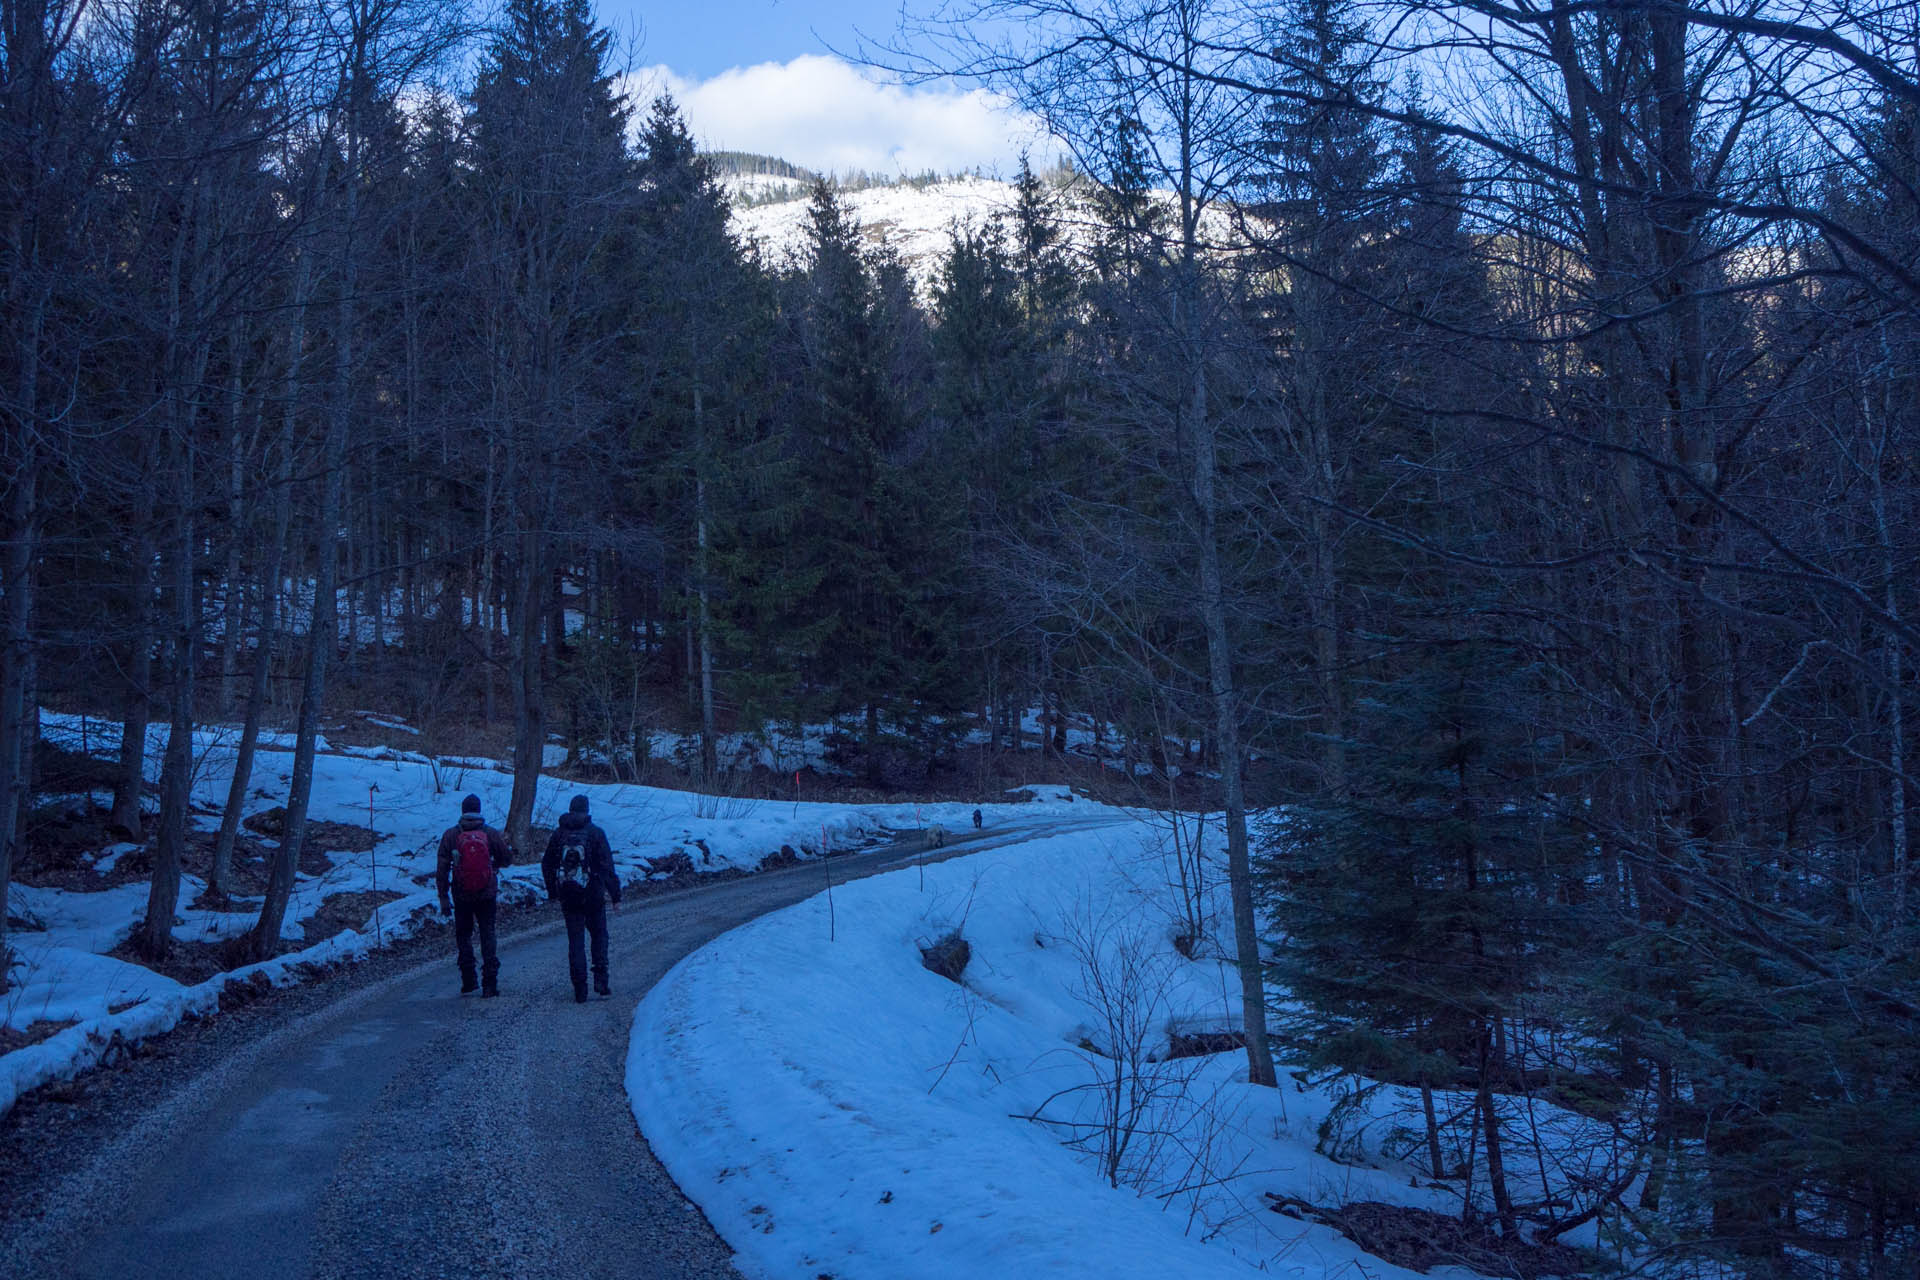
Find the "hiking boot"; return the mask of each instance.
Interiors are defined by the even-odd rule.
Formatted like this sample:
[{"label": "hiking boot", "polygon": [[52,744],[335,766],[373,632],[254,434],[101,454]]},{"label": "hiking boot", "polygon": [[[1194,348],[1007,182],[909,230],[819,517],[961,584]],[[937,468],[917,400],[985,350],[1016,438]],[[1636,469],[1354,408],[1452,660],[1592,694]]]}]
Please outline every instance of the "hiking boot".
[{"label": "hiking boot", "polygon": [[501,994],[497,983],[488,982],[484,987],[481,994],[483,998],[493,997],[497,997]]},{"label": "hiking boot", "polygon": [[574,989],[574,999],[576,1003],[586,1003],[588,999],[587,993],[584,987]]},{"label": "hiking boot", "polygon": [[476,979],[468,978],[463,980],[460,990],[460,995],[466,995],[471,994],[479,990],[479,984]]},{"label": "hiking boot", "polygon": [[609,982],[604,977],[595,982],[595,992],[600,996],[608,998],[611,994]]}]

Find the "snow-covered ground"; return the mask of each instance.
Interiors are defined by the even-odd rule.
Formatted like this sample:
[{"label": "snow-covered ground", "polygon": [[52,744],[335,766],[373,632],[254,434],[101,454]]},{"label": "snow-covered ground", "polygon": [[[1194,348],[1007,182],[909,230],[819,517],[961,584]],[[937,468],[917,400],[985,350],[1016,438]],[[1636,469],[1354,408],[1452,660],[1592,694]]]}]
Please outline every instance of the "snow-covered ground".
[{"label": "snow-covered ground", "polygon": [[[1460,1199],[1388,1150],[1393,1118],[1418,1105],[1401,1090],[1375,1089],[1352,1163],[1319,1153],[1320,1126],[1353,1086],[1316,1087],[1284,1074],[1280,1090],[1246,1086],[1242,1052],[1170,1059],[1170,1036],[1238,1027],[1238,981],[1215,945],[1187,960],[1172,944],[1182,930],[1162,827],[1134,819],[856,882],[730,932],[680,963],[639,1005],[632,1034],[628,1093],[651,1146],[756,1277],[832,1275],[838,1280],[996,1276],[1221,1277],[1261,1273],[1310,1279],[1409,1280],[1416,1274],[1367,1254],[1333,1229],[1272,1212],[1265,1192],[1334,1206],[1364,1200],[1458,1214]],[[957,929],[972,949],[960,986],[925,969],[920,950]],[[1080,817],[1118,813],[1082,803]],[[1472,1274],[1443,1266],[1429,1276]]]}]

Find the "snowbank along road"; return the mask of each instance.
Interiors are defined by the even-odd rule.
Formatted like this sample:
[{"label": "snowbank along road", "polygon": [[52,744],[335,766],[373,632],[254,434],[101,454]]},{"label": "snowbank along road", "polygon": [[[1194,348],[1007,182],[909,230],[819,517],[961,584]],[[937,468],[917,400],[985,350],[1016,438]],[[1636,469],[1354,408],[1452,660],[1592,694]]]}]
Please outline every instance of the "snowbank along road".
[{"label": "snowbank along road", "polygon": [[815,862],[628,905],[611,919],[613,1000],[573,1003],[557,907],[546,922],[502,938],[501,999],[460,998],[450,935],[443,954],[278,1026],[124,1119],[117,1138],[72,1153],[40,1217],[23,1223],[0,1207],[0,1273],[12,1278],[171,1275],[199,1277],[488,1276],[570,1275],[698,1278],[734,1276],[729,1250],[657,1163],[635,1129],[624,1086],[632,1006],[678,959],[731,927],[821,891],[828,869],[836,882],[1099,823],[1095,821],[1006,829],[927,854],[919,837],[859,856]]}]

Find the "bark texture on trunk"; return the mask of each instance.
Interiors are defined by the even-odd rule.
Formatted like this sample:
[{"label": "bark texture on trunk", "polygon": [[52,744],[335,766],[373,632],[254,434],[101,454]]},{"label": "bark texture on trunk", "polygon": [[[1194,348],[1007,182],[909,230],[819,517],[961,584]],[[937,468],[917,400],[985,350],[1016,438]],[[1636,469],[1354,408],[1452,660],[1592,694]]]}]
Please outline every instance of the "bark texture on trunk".
[{"label": "bark texture on trunk", "polygon": [[133,521],[138,532],[133,542],[129,607],[133,620],[126,668],[125,693],[118,773],[108,825],[110,830],[129,841],[138,842],[145,837],[143,810],[147,740],[151,714],[153,577],[153,544],[144,531],[150,527],[154,507],[150,493],[137,502]]},{"label": "bark texture on trunk", "polygon": [[511,798],[504,832],[517,857],[531,847],[531,821],[545,745],[545,716],[541,662],[542,656],[543,573],[541,547],[543,536],[537,529],[521,534],[521,557],[514,588],[516,606],[511,619],[511,672],[515,730]]},{"label": "bark texture on trunk", "polygon": [[[1267,1028],[1264,980],[1253,891],[1234,658],[1219,545],[1215,424],[1210,419],[1206,373],[1196,360],[1183,413],[1192,470],[1190,495],[1198,529],[1199,608],[1206,637],[1211,707],[1224,792],[1229,884],[1237,965],[1240,975],[1249,1082],[1272,1087],[1278,1083]],[[1191,324],[1192,300],[1189,296],[1185,319]]]},{"label": "bark texture on trunk", "polygon": [[332,308],[334,366],[323,461],[322,499],[317,522],[314,604],[309,629],[308,659],[296,729],[295,750],[280,844],[272,861],[265,901],[247,946],[254,961],[271,957],[278,948],[307,824],[318,735],[330,662],[339,639],[336,595],[340,524],[355,367],[356,286],[353,241],[357,192],[355,154],[350,137],[341,218],[337,225],[341,239],[340,293]]},{"label": "bark texture on trunk", "polygon": [[170,592],[173,605],[170,684],[170,728],[162,764],[160,813],[145,920],[137,940],[138,949],[151,960],[165,960],[171,949],[173,924],[179,896],[189,808],[192,756],[195,660],[198,644],[198,613],[193,570],[194,525],[190,515],[191,502],[182,502],[176,516]]}]

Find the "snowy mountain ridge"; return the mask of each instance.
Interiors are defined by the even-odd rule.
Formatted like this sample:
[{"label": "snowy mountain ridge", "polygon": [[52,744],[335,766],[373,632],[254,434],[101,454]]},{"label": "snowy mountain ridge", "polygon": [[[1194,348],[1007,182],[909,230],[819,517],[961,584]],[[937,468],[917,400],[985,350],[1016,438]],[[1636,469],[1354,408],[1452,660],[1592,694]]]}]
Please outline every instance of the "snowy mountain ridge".
[{"label": "snowy mountain ridge", "polygon": [[[1010,213],[1016,200],[1016,188],[1006,182],[976,177],[959,177],[928,185],[877,186],[841,193],[841,201],[871,244],[889,243],[904,261],[917,284],[925,288],[948,249],[957,227],[984,227],[994,215]],[[808,190],[803,184],[790,199],[735,208],[732,226],[742,239],[757,246],[771,266],[794,264],[804,247],[808,206]],[[742,176],[758,182],[757,191],[781,180]]]},{"label": "snowy mountain ridge", "polygon": [[[997,216],[1010,218],[1018,199],[1017,187],[1006,181],[962,174],[934,182],[910,181],[841,191],[840,200],[871,245],[888,244],[901,259],[918,289],[927,292],[959,228],[983,229]],[[808,202],[808,183],[769,175],[742,174],[725,178],[728,187],[754,201],[737,200],[732,219],[733,230],[744,241],[757,247],[770,266],[783,267],[797,263],[805,245]],[[1068,249],[1081,251],[1092,245],[1098,224],[1087,200],[1085,183],[1052,188],[1052,200]],[[1231,216],[1216,207],[1202,218],[1204,234],[1211,243],[1227,243],[1235,238]],[[791,199],[768,199],[783,183],[793,187]],[[1171,192],[1158,192],[1157,197],[1170,208],[1176,199]]]}]

